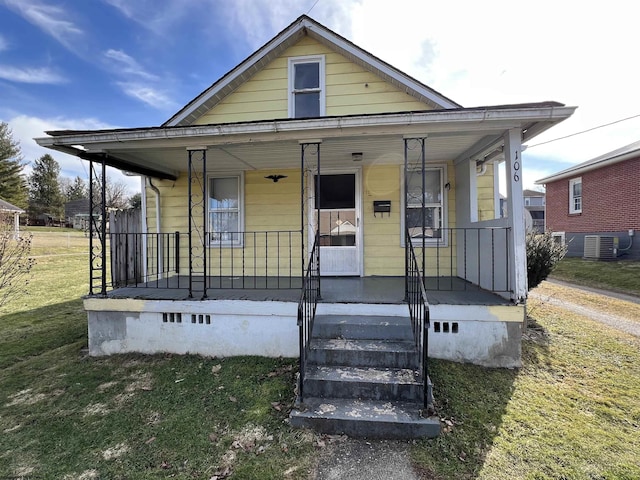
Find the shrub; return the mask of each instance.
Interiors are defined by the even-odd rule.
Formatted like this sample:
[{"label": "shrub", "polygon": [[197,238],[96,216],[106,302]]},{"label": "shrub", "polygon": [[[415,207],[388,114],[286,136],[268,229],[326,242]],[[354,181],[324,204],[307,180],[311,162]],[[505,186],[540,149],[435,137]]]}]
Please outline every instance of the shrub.
[{"label": "shrub", "polygon": [[546,279],[553,270],[558,262],[564,257],[567,251],[567,246],[557,242],[550,231],[541,234],[530,230],[526,235],[527,266],[528,286],[529,290],[533,289]]}]

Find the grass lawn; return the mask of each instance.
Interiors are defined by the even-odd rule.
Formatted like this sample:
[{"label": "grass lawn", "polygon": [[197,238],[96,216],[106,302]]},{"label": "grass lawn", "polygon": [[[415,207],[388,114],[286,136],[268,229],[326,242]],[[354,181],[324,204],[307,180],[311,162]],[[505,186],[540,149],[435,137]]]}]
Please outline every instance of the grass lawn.
[{"label": "grass lawn", "polygon": [[[86,245],[50,244],[42,249],[63,249],[65,254],[38,257],[29,294],[0,310],[0,478],[50,479],[212,479],[307,479],[318,456],[316,435],[290,428],[285,420],[292,402],[296,361],[247,357],[220,359],[171,355],[124,355],[93,359],[86,355],[86,319],[80,298],[88,290]],[[523,367],[517,370],[493,369],[433,360],[430,364],[438,411],[445,424],[440,438],[408,443],[415,465],[430,479],[640,479],[640,340],[542,302],[530,301],[529,312],[537,327],[528,331],[523,344]]]},{"label": "grass lawn", "polygon": [[606,289],[640,296],[640,261],[621,260],[613,262],[606,262],[572,257],[563,259],[552,273],[551,278],[562,280],[580,285]]},{"label": "grass lawn", "polygon": [[491,369],[432,360],[432,378],[435,384],[435,396],[439,413],[447,422],[441,436],[433,441],[424,441],[413,447],[413,458],[429,478],[472,479],[640,479],[640,339],[618,332],[598,323],[538,301],[529,301],[529,313],[535,327],[528,330],[523,342],[523,367],[518,370]]}]

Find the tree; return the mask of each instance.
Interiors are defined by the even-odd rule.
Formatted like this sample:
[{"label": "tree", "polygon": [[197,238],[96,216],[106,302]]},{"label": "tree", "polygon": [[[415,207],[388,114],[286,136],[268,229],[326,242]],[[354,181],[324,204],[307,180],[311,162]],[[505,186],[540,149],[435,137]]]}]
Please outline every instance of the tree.
[{"label": "tree", "polygon": [[531,290],[540,284],[552,272],[556,265],[565,255],[567,250],[567,246],[556,242],[550,230],[542,234],[530,230],[526,235],[527,268],[528,282],[528,289]]},{"label": "tree", "polygon": [[35,161],[30,179],[29,202],[29,215],[34,217],[43,214],[48,214],[60,219],[64,212],[64,197],[61,191],[59,180],[60,167],[56,160],[49,154],[46,154]]},{"label": "tree", "polygon": [[[105,202],[105,209],[125,209],[129,208],[129,205],[127,191],[127,186],[125,182],[121,180],[113,182],[107,177],[104,183],[106,201]],[[94,181],[93,185],[94,199],[94,203],[98,204],[101,203],[99,196],[99,185]],[[100,175],[100,182],[102,182],[102,178]]]},{"label": "tree", "polygon": [[129,204],[132,209],[141,209],[141,203],[142,199],[141,194],[140,192],[133,194],[129,199]]},{"label": "tree", "polygon": [[14,140],[12,136],[12,132],[6,122],[0,122],[0,197],[8,202],[21,208],[26,208],[28,203],[27,199],[28,193],[27,184],[23,172],[24,165],[22,159],[19,143]]},{"label": "tree", "polygon": [[0,211],[0,308],[11,299],[21,294],[25,293],[25,288],[28,284],[31,277],[31,269],[34,264],[34,260],[29,257],[31,246],[31,236],[16,236],[13,229],[14,225],[13,215]]},{"label": "tree", "polygon": [[60,184],[62,193],[65,197],[65,201],[70,201],[88,198],[88,187],[86,181],[77,175],[73,180],[68,177],[64,177],[60,179]]}]

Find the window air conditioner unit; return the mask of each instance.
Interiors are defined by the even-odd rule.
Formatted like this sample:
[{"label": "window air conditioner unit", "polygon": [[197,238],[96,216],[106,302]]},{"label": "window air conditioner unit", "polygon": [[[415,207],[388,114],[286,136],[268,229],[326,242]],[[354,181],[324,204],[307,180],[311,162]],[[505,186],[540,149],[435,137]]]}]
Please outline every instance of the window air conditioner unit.
[{"label": "window air conditioner unit", "polygon": [[590,235],[586,235],[584,239],[584,258],[587,259],[610,260],[614,260],[617,256],[618,242],[618,238],[613,236]]}]

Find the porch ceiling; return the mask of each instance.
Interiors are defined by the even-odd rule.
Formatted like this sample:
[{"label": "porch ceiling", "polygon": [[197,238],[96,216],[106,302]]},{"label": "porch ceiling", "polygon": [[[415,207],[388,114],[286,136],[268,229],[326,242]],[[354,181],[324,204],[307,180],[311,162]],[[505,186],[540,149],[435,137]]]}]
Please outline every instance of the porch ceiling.
[{"label": "porch ceiling", "polygon": [[[300,168],[301,148],[298,141],[289,140],[264,143],[252,143],[225,145],[215,145],[208,147],[207,156],[208,170],[215,172],[230,172],[244,170],[254,170]],[[321,164],[323,168],[343,168],[361,165],[384,164],[400,164],[404,162],[402,135],[384,135],[382,136],[365,136],[354,138],[324,139],[321,145]],[[164,148],[127,149],[109,150],[111,153],[134,162],[142,162],[151,168],[168,168],[175,171],[186,171],[188,154],[184,147],[162,147]],[[428,137],[426,154],[428,162],[442,162],[456,158],[471,146],[485,139],[495,138],[479,133],[462,135],[436,135]],[[362,161],[354,162],[351,153],[362,152]]]},{"label": "porch ceiling", "polygon": [[357,165],[386,164],[399,164],[404,161],[403,137],[427,137],[426,156],[428,162],[444,162],[463,158],[472,159],[501,143],[503,134],[510,128],[521,128],[525,141],[570,116],[575,108],[552,102],[547,103],[467,109],[304,119],[289,119],[250,123],[178,127],[171,127],[94,131],[66,131],[46,132],[51,136],[35,139],[40,145],[76,155],[82,158],[101,161],[120,169],[163,178],[173,178],[187,169],[188,148],[208,148],[208,170],[212,172],[296,168],[300,165],[300,143],[321,141],[321,165],[325,168],[353,167],[355,163],[350,154],[361,151],[364,159]]}]

